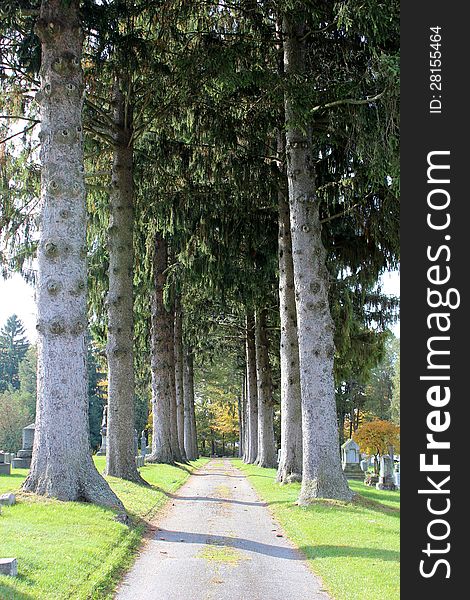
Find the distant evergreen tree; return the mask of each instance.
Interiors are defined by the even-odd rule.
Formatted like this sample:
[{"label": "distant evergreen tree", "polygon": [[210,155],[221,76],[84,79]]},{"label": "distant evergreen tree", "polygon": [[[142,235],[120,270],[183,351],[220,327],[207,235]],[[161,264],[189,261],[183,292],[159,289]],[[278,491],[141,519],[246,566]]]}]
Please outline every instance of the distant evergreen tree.
[{"label": "distant evergreen tree", "polygon": [[392,410],[394,389],[394,384],[397,362],[399,359],[399,341],[395,336],[390,335],[385,345],[385,352],[382,360],[371,371],[368,384],[365,388],[364,409],[382,420],[396,420],[391,416],[396,413],[396,402],[395,409]]},{"label": "distant evergreen tree", "polygon": [[4,392],[10,385],[14,390],[18,390],[20,386],[19,373],[19,365],[25,356],[29,346],[24,327],[17,315],[13,314],[8,318],[6,323],[0,331],[0,391]]},{"label": "distant evergreen tree", "polygon": [[391,419],[395,424],[400,425],[400,358],[399,347],[398,349],[398,353],[395,364],[395,372],[392,381],[392,385],[393,389],[392,393],[391,410]]},{"label": "distant evergreen tree", "polygon": [[19,365],[19,371],[20,393],[23,404],[29,415],[30,422],[34,421],[36,413],[37,383],[37,350],[35,346],[30,346],[28,349],[24,358]]},{"label": "distant evergreen tree", "polygon": [[105,404],[105,399],[99,385],[105,376],[100,371],[98,362],[92,345],[89,341],[88,347],[87,360],[88,384],[88,407],[90,435],[90,445],[94,451],[100,447],[101,439],[101,433],[100,431],[102,418],[103,408]]}]

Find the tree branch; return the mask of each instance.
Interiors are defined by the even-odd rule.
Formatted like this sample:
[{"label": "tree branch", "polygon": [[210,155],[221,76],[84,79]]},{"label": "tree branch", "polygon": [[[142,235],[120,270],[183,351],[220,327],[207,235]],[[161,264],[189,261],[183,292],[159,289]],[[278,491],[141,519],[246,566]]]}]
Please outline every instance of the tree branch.
[{"label": "tree branch", "polygon": [[346,99],[334,101],[326,104],[319,105],[311,109],[312,113],[323,109],[327,109],[343,105],[363,105],[371,103],[378,100],[384,95],[384,90],[378,94],[372,97],[368,97],[364,99]]},{"label": "tree branch", "polygon": [[31,125],[23,130],[5,138],[1,140],[0,139],[0,144],[6,143],[8,141],[20,135],[22,135],[26,133],[32,129],[36,126],[37,122],[36,122]]},{"label": "tree branch", "polygon": [[39,123],[40,123],[40,121],[36,119],[25,117],[17,115],[0,115],[0,119],[12,119],[10,120],[19,119],[29,121],[30,121],[36,124]]},{"label": "tree branch", "polygon": [[349,207],[343,211],[334,215],[327,217],[323,219],[319,219],[321,224],[328,222],[345,215],[353,210],[357,207],[363,204],[370,198],[372,194],[369,194],[361,200],[355,204]]}]

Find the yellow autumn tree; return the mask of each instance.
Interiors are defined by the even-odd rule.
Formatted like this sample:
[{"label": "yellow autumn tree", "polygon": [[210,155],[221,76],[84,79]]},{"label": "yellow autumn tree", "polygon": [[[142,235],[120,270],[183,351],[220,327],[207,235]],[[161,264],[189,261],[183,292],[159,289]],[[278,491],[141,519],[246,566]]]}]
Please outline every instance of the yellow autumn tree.
[{"label": "yellow autumn tree", "polygon": [[353,438],[359,446],[361,451],[369,455],[374,455],[376,459],[376,468],[378,464],[380,456],[390,453],[391,446],[395,452],[399,452],[400,444],[400,430],[399,426],[389,421],[381,420],[375,420],[363,423],[354,434]]}]

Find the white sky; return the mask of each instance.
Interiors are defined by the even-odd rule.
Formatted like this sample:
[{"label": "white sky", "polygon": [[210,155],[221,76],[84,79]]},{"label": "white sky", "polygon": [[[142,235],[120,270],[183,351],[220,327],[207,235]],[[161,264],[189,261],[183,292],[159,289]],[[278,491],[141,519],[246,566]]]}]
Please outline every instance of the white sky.
[{"label": "white sky", "polygon": [[0,277],[0,327],[3,327],[8,317],[15,313],[23,323],[29,341],[33,343],[36,341],[36,309],[34,297],[34,286],[27,284],[20,274],[15,274],[5,280]]},{"label": "white sky", "polygon": [[[398,271],[392,271],[394,272],[387,273],[382,276],[382,290],[384,294],[400,297],[400,276]],[[400,320],[390,328],[396,337],[400,337]]]},{"label": "white sky", "polygon": [[[5,280],[0,277],[0,328],[4,325],[8,317],[15,313],[23,323],[30,342],[34,343],[36,340],[36,310],[34,296],[34,288],[30,285],[18,274],[14,274],[9,279]],[[400,296],[400,279],[398,271],[384,274],[382,281],[382,288],[384,293],[391,295]],[[400,326],[399,322],[391,328],[394,334],[398,337],[400,336]]]}]

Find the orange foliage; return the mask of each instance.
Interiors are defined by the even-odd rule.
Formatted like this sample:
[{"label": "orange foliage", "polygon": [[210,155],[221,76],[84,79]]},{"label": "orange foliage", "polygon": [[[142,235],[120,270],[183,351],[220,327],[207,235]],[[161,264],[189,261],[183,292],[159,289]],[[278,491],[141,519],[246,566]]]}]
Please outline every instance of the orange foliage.
[{"label": "orange foliage", "polygon": [[381,420],[374,420],[374,421],[363,423],[353,435],[354,440],[358,443],[361,451],[371,455],[383,455],[389,453],[389,447],[392,446],[395,452],[399,452],[400,442],[400,430],[399,426],[389,421]]}]

